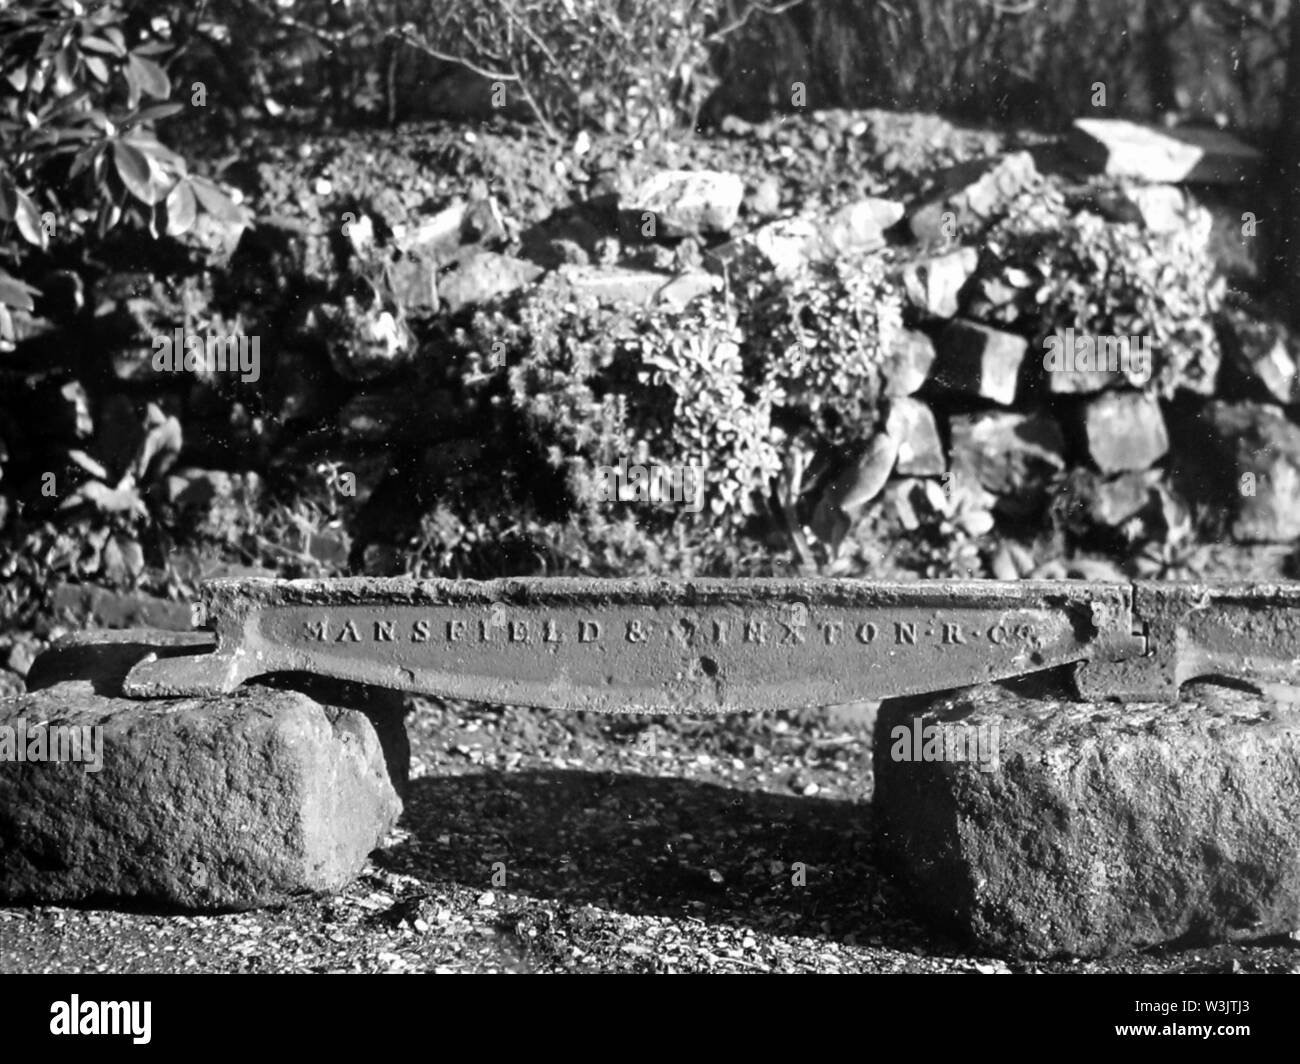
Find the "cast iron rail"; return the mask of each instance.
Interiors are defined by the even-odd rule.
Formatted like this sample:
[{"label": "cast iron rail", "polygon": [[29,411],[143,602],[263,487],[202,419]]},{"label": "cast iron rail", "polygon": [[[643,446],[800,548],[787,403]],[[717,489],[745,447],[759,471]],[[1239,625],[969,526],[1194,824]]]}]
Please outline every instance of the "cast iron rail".
[{"label": "cast iron rail", "polygon": [[1212,676],[1257,682],[1300,682],[1300,585],[966,581],[871,582],[845,579],[617,580],[535,578],[470,581],[353,578],[321,581],[221,580],[203,584],[195,624],[213,634],[209,652],[142,660],[127,676],[124,693],[137,698],[226,694],[245,681],[268,673],[305,672],[456,699],[598,711],[715,712],[817,706],[944,690],[1073,664],[1077,693],[1086,699],[1161,700],[1176,698],[1182,682]]}]

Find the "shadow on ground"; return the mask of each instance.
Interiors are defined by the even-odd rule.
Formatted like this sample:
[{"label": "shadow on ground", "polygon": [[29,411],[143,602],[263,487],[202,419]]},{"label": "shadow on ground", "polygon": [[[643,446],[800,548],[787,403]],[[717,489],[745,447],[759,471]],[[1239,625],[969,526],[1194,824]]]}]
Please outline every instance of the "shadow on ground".
[{"label": "shadow on ground", "polygon": [[736,790],[698,781],[558,769],[429,778],[411,781],[404,820],[411,838],[377,856],[386,868],[432,882],[451,880],[486,891],[492,889],[641,916],[692,917],[707,923],[739,924],[791,934],[868,942],[904,949],[935,939],[900,917],[904,902],[871,863],[871,811],[867,804]]}]

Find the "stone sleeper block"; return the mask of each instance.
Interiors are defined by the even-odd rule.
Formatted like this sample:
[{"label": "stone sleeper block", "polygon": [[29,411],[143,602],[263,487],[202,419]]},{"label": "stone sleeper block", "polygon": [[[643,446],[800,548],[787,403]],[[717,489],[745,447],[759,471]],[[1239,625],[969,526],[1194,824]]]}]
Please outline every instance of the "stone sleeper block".
[{"label": "stone sleeper block", "polygon": [[[902,879],[920,909],[984,951],[1009,956],[1104,955],[1165,943],[1250,939],[1300,929],[1300,709],[1253,694],[1208,684],[1187,686],[1181,701],[1171,704],[1097,704],[1068,702],[991,685],[927,699],[886,702],[877,729],[875,805],[882,862]],[[997,732],[998,767],[986,772],[973,762],[896,761],[891,758],[891,729],[921,720]]]},{"label": "stone sleeper block", "polygon": [[[96,773],[75,762],[0,762],[0,897],[6,901],[78,902],[97,898],[136,899],[194,909],[240,909],[282,901],[297,894],[340,890],[361,870],[368,855],[399,817],[404,760],[390,743],[391,765],[380,735],[361,711],[324,706],[296,691],[249,687],[224,697],[137,701],[104,695],[100,680],[62,681],[27,695],[0,701],[0,726],[19,727],[19,721],[102,728],[102,767]],[[32,670],[39,684],[50,669],[40,658]]]}]

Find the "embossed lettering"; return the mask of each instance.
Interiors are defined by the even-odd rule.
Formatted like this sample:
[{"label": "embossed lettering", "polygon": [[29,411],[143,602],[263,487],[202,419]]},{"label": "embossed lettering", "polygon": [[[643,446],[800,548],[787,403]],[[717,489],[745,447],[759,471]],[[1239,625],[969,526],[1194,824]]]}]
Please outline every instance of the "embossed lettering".
[{"label": "embossed lettering", "polygon": [[421,619],[414,622],[411,638],[412,642],[427,642],[430,637],[430,624],[428,620]]},{"label": "embossed lettering", "polygon": [[750,620],[745,623],[744,634],[744,641],[748,643],[756,643],[763,646],[766,643],[767,635],[767,622],[759,620]]},{"label": "embossed lettering", "polygon": [[648,629],[643,626],[643,622],[639,620],[629,620],[627,623],[626,636],[627,641],[634,643],[644,642],[648,635]]},{"label": "embossed lettering", "polygon": [[693,646],[696,634],[696,627],[695,622],[687,618],[681,618],[678,622],[677,626],[672,630],[673,634],[681,645],[685,647]]},{"label": "embossed lettering", "polygon": [[601,638],[601,627],[599,622],[587,620],[581,620],[578,626],[578,637],[580,643],[591,643]]},{"label": "embossed lettering", "polygon": [[727,622],[722,620],[715,620],[713,623],[713,640],[715,644],[725,644],[727,636]]},{"label": "embossed lettering", "polygon": [[543,641],[549,643],[558,643],[562,641],[559,631],[554,620],[546,620],[544,627],[544,632]]},{"label": "embossed lettering", "polygon": [[354,621],[349,620],[336,638],[334,642],[360,642],[361,638]]},{"label": "embossed lettering", "polygon": [[859,625],[856,632],[856,636],[859,642],[865,644],[869,644],[874,641],[878,634],[878,628],[874,623],[866,622]]},{"label": "embossed lettering", "polygon": [[1002,624],[994,624],[988,631],[988,637],[989,641],[996,645],[1003,643],[1007,637],[1007,630]]},{"label": "embossed lettering", "polygon": [[374,621],[374,641],[394,641],[396,637],[394,621]]},{"label": "embossed lettering", "polygon": [[511,642],[528,643],[530,638],[529,622],[525,621],[511,621],[509,624],[509,638]]},{"label": "embossed lettering", "polygon": [[328,620],[322,620],[318,622],[304,622],[304,634],[305,638],[317,641],[325,641],[327,637]]},{"label": "embossed lettering", "polygon": [[819,626],[823,632],[826,645],[835,645],[843,630],[843,622],[835,621],[823,622]]},{"label": "embossed lettering", "polygon": [[943,622],[943,636],[942,640],[944,644],[965,644],[966,641],[959,624],[948,622]]},{"label": "embossed lettering", "polygon": [[895,622],[895,638],[896,644],[903,644],[916,645],[916,627],[914,623],[906,622]]},{"label": "embossed lettering", "polygon": [[784,621],[780,621],[780,623],[785,630],[782,637],[781,645],[801,645],[804,641],[804,631],[803,626],[796,624],[788,623]]}]

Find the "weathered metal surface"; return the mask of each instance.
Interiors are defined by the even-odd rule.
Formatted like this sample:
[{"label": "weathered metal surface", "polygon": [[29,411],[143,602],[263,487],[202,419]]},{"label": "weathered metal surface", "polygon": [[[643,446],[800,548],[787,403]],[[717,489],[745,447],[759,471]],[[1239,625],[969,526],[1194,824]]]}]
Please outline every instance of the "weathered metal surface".
[{"label": "weathered metal surface", "polygon": [[881,583],[847,580],[601,580],[541,578],[483,582],[430,580],[214,581],[204,586],[196,617],[216,638],[211,654],[144,660],[130,672],[123,689],[133,698],[227,693],[247,679],[274,672],[307,672],[386,687],[467,700],[603,711],[702,712],[807,707],[943,690],[1074,664],[1078,692],[1088,699],[1176,699],[1180,683],[1207,675],[1276,682],[1300,682],[1300,586],[1270,585],[964,581]]},{"label": "weathered metal surface", "polygon": [[1093,658],[1118,658],[1141,649],[1132,636],[1130,586],[1035,582],[953,582],[871,583],[848,580],[636,580],[522,579],[481,582],[348,579],[333,581],[216,581],[204,586],[200,612],[218,644],[211,655],[142,662],[127,678],[126,693],[139,697],[204,694],[230,690],[246,679],[272,672],[305,671],[383,686],[470,700],[606,711],[728,711],[823,705],[962,686]]},{"label": "weathered metal surface", "polygon": [[1236,679],[1249,683],[1300,684],[1300,584],[1196,583],[1136,582],[1134,586],[1133,613],[1142,626],[1147,644],[1146,655],[1119,660],[1086,662],[1076,672],[1076,684],[1083,699],[1176,700],[1181,684],[1200,678]]}]

